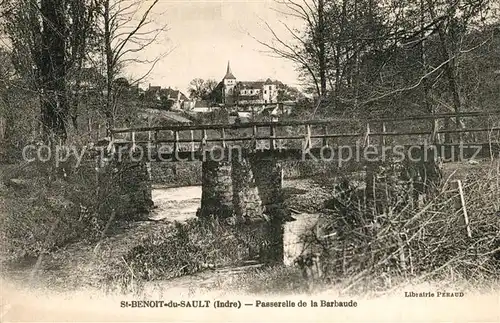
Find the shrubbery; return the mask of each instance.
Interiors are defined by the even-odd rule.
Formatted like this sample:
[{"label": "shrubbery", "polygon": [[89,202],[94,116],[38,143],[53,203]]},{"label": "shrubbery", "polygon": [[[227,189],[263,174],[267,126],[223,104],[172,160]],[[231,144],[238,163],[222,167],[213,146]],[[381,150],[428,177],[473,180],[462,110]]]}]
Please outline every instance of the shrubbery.
[{"label": "shrubbery", "polygon": [[98,184],[93,162],[82,165],[78,168],[73,168],[65,177],[54,177],[56,173],[51,165],[33,162],[17,173],[14,179],[5,180],[4,187],[0,189],[0,195],[3,205],[0,223],[4,252],[6,260],[15,260],[26,257],[31,258],[54,250],[76,240],[96,241],[103,236],[103,232],[114,215],[113,211],[121,202],[120,197],[113,188],[113,181],[102,181]]},{"label": "shrubbery", "polygon": [[103,277],[102,285],[113,288],[117,286],[123,290],[128,291],[139,286],[146,281],[163,280],[191,274],[204,270],[239,264],[246,260],[251,260],[257,255],[257,251],[263,244],[259,222],[244,229],[235,227],[218,221],[193,219],[183,223],[174,222],[173,226],[163,228],[151,233],[121,259],[110,266]]},{"label": "shrubbery", "polygon": [[496,166],[479,169],[463,178],[464,195],[472,238],[468,237],[459,193],[453,179],[446,178],[433,193],[428,192],[424,200],[409,202],[411,191],[409,182],[399,182],[400,187],[391,181],[390,175],[379,173],[373,187],[368,187],[367,191],[373,189],[378,211],[374,213],[374,204],[364,202],[363,193],[365,188],[344,187],[336,193],[336,203],[331,204],[333,210],[323,217],[323,226],[333,228],[338,234],[320,242],[315,235],[309,234],[306,238],[314,240],[321,248],[326,271],[333,278],[342,280],[349,288],[355,287],[365,291],[375,288],[391,288],[391,281],[414,279],[451,279],[464,278],[473,284],[477,284],[500,277],[499,243],[500,239],[500,219],[499,215],[500,187]]}]

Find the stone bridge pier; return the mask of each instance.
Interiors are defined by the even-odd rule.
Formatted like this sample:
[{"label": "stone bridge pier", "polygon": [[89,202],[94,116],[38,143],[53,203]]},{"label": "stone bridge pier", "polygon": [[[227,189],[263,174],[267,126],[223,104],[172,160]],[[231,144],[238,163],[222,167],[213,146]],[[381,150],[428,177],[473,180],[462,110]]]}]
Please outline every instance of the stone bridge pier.
[{"label": "stone bridge pier", "polygon": [[97,179],[99,190],[99,195],[101,208],[101,212],[108,213],[114,210],[118,219],[131,220],[136,220],[148,218],[149,213],[153,206],[152,195],[152,187],[149,175],[148,166],[146,162],[141,160],[132,160],[126,157],[120,160],[114,159],[99,159],[97,163]]},{"label": "stone bridge pier", "polygon": [[247,154],[232,154],[227,161],[218,161],[208,160],[203,162],[202,169],[202,188],[201,207],[198,212],[199,218],[209,218],[222,220],[236,226],[238,232],[242,232],[242,236],[247,235],[255,239],[257,252],[260,260],[266,263],[283,263],[283,225],[286,218],[286,213],[283,209],[282,186],[282,167],[276,159],[259,159]]}]

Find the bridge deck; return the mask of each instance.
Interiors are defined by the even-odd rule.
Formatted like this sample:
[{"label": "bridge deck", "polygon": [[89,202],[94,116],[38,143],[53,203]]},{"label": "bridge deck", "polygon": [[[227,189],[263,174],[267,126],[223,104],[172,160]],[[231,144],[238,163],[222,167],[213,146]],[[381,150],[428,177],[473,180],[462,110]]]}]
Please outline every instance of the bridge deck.
[{"label": "bridge deck", "polygon": [[150,161],[157,162],[184,162],[213,160],[214,161],[229,161],[234,156],[245,156],[260,159],[299,160],[319,160],[333,162],[340,165],[345,165],[349,163],[360,163],[379,160],[385,157],[410,158],[414,161],[421,160],[427,160],[435,156],[440,157],[445,162],[451,162],[496,157],[500,156],[500,142],[493,143],[459,144],[425,145],[401,145],[403,153],[395,153],[390,146],[384,150],[376,146],[367,146],[363,147],[355,146],[333,147],[314,147],[306,151],[301,149],[292,149],[274,150],[270,149],[256,150],[239,149],[234,147],[229,147],[225,149],[219,148],[214,150],[166,152],[143,149],[138,149],[131,151],[128,147],[124,150],[126,155],[136,159],[146,158]]},{"label": "bridge deck", "polygon": [[[113,129],[110,145],[115,151],[119,148],[123,151],[136,150],[146,150],[148,155],[158,159],[171,161],[203,159],[207,152],[224,151],[233,148],[240,148],[251,151],[255,154],[260,151],[278,158],[292,159],[303,158],[313,158],[317,155],[330,154],[340,158],[340,151],[357,147],[377,146],[392,147],[399,145],[407,147],[435,142],[440,147],[458,147],[471,146],[480,147],[484,155],[487,149],[489,155],[496,152],[500,135],[500,111],[488,111],[486,112],[474,112],[425,115],[400,118],[362,119],[342,118],[323,120],[269,122],[257,122],[230,124],[192,125],[172,125],[164,127],[144,127],[120,129]],[[448,120],[448,127],[439,124],[443,120]],[[448,142],[444,145],[441,135],[445,135]],[[455,123],[453,128],[449,126],[451,120]],[[450,148],[438,148],[444,151],[450,151]]]}]

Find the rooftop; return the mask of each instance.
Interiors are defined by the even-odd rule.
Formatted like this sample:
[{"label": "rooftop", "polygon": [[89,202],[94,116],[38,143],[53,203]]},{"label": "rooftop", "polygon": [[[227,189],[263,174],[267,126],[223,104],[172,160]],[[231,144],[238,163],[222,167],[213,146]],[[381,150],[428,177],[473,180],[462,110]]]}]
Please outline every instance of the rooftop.
[{"label": "rooftop", "polygon": [[236,79],[236,77],[232,74],[230,66],[230,62],[228,61],[226,76],[225,74],[224,79]]}]

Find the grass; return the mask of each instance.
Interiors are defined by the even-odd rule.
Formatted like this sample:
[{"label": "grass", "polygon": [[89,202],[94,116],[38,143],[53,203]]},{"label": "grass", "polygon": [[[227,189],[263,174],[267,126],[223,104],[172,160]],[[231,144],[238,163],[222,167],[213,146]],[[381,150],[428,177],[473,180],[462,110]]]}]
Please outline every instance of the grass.
[{"label": "grass", "polygon": [[[337,235],[325,241],[316,241],[322,248],[324,262],[329,274],[334,277],[341,277],[345,290],[355,290],[362,293],[378,290],[389,289],[401,282],[434,280],[459,281],[466,280],[477,286],[487,284],[491,281],[497,281],[500,276],[500,222],[499,211],[500,189],[497,163],[492,163],[460,177],[454,172],[448,174],[436,188],[423,195],[424,199],[419,202],[409,200],[415,188],[416,182],[398,180],[395,184],[391,171],[378,169],[377,180],[373,182],[373,194],[377,200],[376,206],[379,212],[373,213],[374,204],[363,204],[363,197],[359,195],[360,190],[348,188],[336,196],[336,208],[322,219],[326,227],[335,228]],[[458,190],[451,178],[463,180],[465,206],[462,207]],[[467,211],[472,236],[468,236],[464,219],[464,207]],[[315,240],[314,234],[309,234],[310,239]]]},{"label": "grass", "polygon": [[[344,205],[350,208],[325,211],[322,221],[341,233],[327,241],[318,242],[323,251],[322,259],[331,282],[318,281],[314,291],[333,289],[343,293],[379,295],[406,285],[433,282],[469,289],[482,288],[489,285],[497,289],[500,275],[499,263],[500,219],[498,215],[500,187],[496,163],[484,167],[475,167],[469,172],[448,174],[434,193],[428,194],[423,204],[412,208],[403,197],[391,195],[391,181],[381,180],[376,183],[377,197],[384,201],[381,213],[376,218],[377,225],[373,226],[373,218],[367,214],[371,206],[355,204],[356,196],[344,193]],[[64,249],[68,254],[85,250],[84,261],[72,259],[63,261],[86,266],[80,270],[70,269],[66,278],[74,278],[105,290],[141,294],[148,282],[169,280],[227,266],[232,266],[253,256],[249,250],[258,248],[261,241],[254,227],[243,233],[222,223],[216,222],[189,221],[182,224],[146,224],[142,227],[127,228],[104,239],[100,249],[94,245],[102,236],[84,241],[70,250],[61,246],[81,235],[89,237],[91,232],[102,233],[103,222],[78,221],[85,212],[73,206],[84,201],[81,192],[84,188],[72,183],[46,182],[30,179],[30,189],[16,190],[2,188],[7,204],[1,204],[4,245],[8,245],[7,254],[13,258],[46,253],[53,258],[60,257]],[[228,290],[249,294],[290,294],[307,292],[309,284],[296,267],[275,266],[228,274],[212,275],[211,288]],[[457,191],[449,177],[463,179],[466,207],[469,216],[472,238],[467,237]],[[337,196],[335,184],[329,181],[320,185],[324,195]],[[289,199],[307,208],[309,202],[290,193]],[[316,191],[312,194],[301,194],[308,199],[317,199],[321,195]],[[403,182],[396,191],[409,191]],[[65,197],[58,200],[54,196]]]},{"label": "grass", "polygon": [[214,284],[214,288],[222,290],[228,290],[238,294],[263,295],[286,295],[302,293],[308,290],[307,282],[303,278],[299,269],[295,267],[275,266],[266,268],[248,271],[225,276],[217,280]]},{"label": "grass", "polygon": [[[316,282],[314,292],[331,289],[348,294],[362,294],[379,295],[407,285],[439,282],[439,286],[457,286],[469,290],[484,288],[488,286],[498,286],[499,277],[498,244],[500,236],[500,222],[497,214],[499,189],[494,165],[484,168],[474,168],[475,173],[459,177],[464,181],[465,197],[473,238],[467,238],[461,207],[457,207],[458,195],[453,183],[445,179],[433,194],[429,193],[424,204],[413,208],[396,198],[387,198],[385,207],[386,213],[382,213],[377,219],[378,226],[374,227],[359,217],[368,209],[349,209],[349,218],[360,220],[348,223],[340,221],[339,211],[327,212],[323,219],[324,223],[342,230],[340,236],[320,245],[323,250],[323,262],[326,266],[328,282],[323,280]],[[128,254],[128,270],[141,280],[150,281],[169,279],[205,270],[198,265],[216,260],[215,267],[234,264],[249,247],[244,243],[238,243],[230,232],[217,231],[215,227],[206,227],[195,221],[184,226],[178,225],[171,239],[166,243],[164,233],[159,231],[159,237],[150,237],[137,249]],[[210,284],[213,288],[248,294],[287,294],[311,292],[299,269],[295,267],[276,266],[219,276]],[[389,194],[386,186],[391,183],[382,181],[377,184],[377,189]],[[447,174],[456,178],[457,173]]]},{"label": "grass", "polygon": [[118,290],[124,292],[135,290],[141,290],[145,282],[172,279],[201,272],[210,268],[217,268],[239,264],[252,258],[251,250],[257,249],[262,242],[258,225],[248,227],[246,232],[218,221],[208,222],[196,219],[191,219],[184,223],[175,222],[171,225],[150,232],[143,238],[119,258],[102,268],[105,273],[101,278],[100,283],[107,290]]}]

